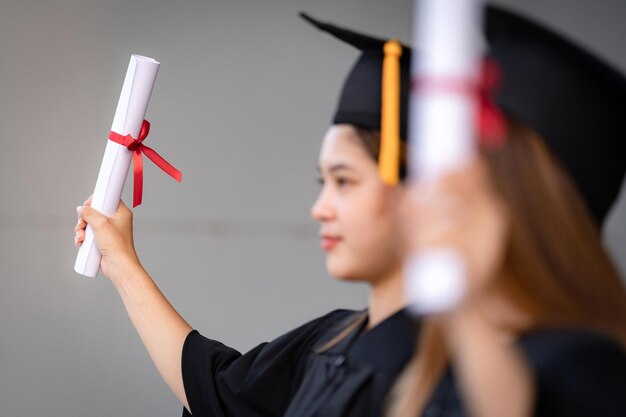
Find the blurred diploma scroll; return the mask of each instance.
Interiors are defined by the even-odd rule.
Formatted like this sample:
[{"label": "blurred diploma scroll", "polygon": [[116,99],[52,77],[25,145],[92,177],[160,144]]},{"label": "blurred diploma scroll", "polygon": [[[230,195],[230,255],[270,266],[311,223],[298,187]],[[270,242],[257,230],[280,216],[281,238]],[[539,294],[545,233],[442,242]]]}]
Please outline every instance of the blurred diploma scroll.
[{"label": "blurred diploma scroll", "polygon": [[[113,121],[111,131],[137,138],[139,134],[146,112],[160,63],[151,58],[133,54],[130,61]],[[117,210],[132,158],[133,152],[119,144],[107,139],[107,143],[92,199],[92,207],[108,216],[112,216]],[[84,242],[79,250],[75,265],[75,272],[90,277],[95,277],[99,270],[101,255],[94,238],[93,230],[87,225]]]},{"label": "blurred diploma scroll", "polygon": [[[415,6],[413,43],[417,54],[412,64],[409,130],[409,137],[411,145],[410,172],[413,181],[425,183],[427,188],[436,189],[438,179],[447,172],[459,168],[471,158],[475,149],[476,82],[478,78],[481,53],[480,31],[483,5],[481,0],[417,0]],[[457,250],[443,247],[414,253],[408,260],[405,269],[408,298],[413,312],[420,315],[447,311],[457,305],[463,297],[466,285],[464,260]]]}]

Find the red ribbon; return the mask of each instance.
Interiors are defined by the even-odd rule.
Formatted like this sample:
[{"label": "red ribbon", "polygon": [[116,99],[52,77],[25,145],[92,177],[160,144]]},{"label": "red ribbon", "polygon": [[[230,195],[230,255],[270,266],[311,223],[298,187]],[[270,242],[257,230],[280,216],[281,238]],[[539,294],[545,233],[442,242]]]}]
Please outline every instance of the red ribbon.
[{"label": "red ribbon", "polygon": [[133,207],[139,206],[142,202],[143,184],[143,166],[142,153],[144,154],[163,171],[178,182],[182,182],[182,173],[170,164],[151,148],[142,143],[149,133],[150,127],[150,123],[144,119],[137,139],[133,138],[130,134],[123,136],[115,132],[111,131],[109,135],[109,139],[114,142],[124,146],[133,153],[134,184],[133,199]]},{"label": "red ribbon", "polygon": [[412,89],[417,87],[421,90],[440,91],[449,92],[478,98],[478,102],[476,118],[478,136],[480,143],[492,148],[502,145],[506,138],[506,122],[502,112],[493,102],[493,95],[500,85],[500,70],[496,62],[487,58],[482,63],[480,80],[476,83],[470,80],[450,78],[428,78],[416,80],[412,83]]},{"label": "red ribbon", "polygon": [[487,57],[483,62],[480,81],[478,86],[479,92],[478,121],[478,132],[481,143],[492,148],[501,146],[506,141],[506,123],[504,115],[494,102],[492,97],[500,86],[501,73],[499,67],[495,61]]}]

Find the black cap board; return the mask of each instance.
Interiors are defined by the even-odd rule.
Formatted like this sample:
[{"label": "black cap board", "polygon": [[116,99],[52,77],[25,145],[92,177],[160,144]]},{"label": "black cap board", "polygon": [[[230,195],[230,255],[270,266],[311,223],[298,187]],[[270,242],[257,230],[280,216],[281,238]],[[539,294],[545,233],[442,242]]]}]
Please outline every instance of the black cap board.
[{"label": "black cap board", "polygon": [[569,173],[577,185],[597,223],[601,224],[619,192],[626,167],[626,81],[620,73],[573,42],[551,30],[518,14],[498,7],[487,6],[485,18],[489,53],[500,66],[502,80],[500,88],[496,94],[496,102],[503,111],[520,122],[532,128],[541,136]]},{"label": "black cap board", "polygon": [[[383,48],[387,40],[381,39],[342,28],[332,24],[320,21],[302,12],[301,17],[319,29],[358,49],[361,53],[349,72],[344,82],[332,123],[337,124],[343,123],[352,124],[370,130],[381,130],[381,95],[382,73],[384,55]],[[400,134],[401,140],[406,141],[407,135],[408,101],[410,77],[410,49],[404,46],[400,62]]]}]

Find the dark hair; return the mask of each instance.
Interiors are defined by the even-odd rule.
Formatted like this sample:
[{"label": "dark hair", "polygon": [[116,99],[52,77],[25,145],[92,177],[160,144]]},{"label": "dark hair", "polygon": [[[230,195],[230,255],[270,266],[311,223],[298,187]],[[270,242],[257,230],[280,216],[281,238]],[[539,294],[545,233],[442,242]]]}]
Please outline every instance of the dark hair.
[{"label": "dark hair", "polygon": [[337,327],[342,329],[339,333],[321,346],[315,350],[315,353],[322,353],[332,348],[338,344],[354,331],[362,325],[368,320],[368,310],[362,310],[364,311],[357,312],[351,315],[341,322]]},{"label": "dark hair", "polygon": [[[381,143],[381,136],[379,131],[369,130],[358,126],[354,126],[357,134],[368,154],[376,161],[378,161]],[[405,140],[400,140],[400,154],[399,175],[401,180],[404,181],[407,175],[407,148]]]}]

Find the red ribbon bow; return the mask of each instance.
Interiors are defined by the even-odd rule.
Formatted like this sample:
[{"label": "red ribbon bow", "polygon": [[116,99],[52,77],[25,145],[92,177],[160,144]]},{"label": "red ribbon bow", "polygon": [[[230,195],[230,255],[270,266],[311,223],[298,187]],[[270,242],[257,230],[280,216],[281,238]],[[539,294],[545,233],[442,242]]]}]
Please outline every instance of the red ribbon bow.
[{"label": "red ribbon bow", "polygon": [[140,132],[137,139],[133,138],[130,134],[123,136],[115,132],[111,131],[109,135],[109,139],[114,142],[124,146],[133,153],[134,184],[133,199],[133,207],[140,205],[142,201],[143,185],[143,167],[142,152],[154,163],[172,178],[179,182],[182,182],[182,173],[170,164],[151,148],[142,143],[149,133],[150,128],[150,124],[147,120],[143,120]]}]

